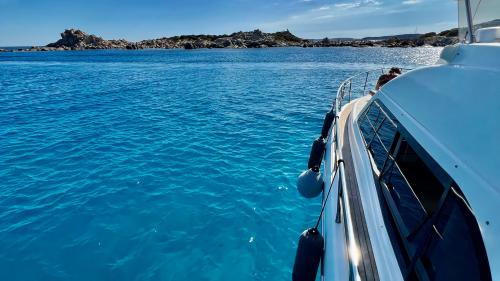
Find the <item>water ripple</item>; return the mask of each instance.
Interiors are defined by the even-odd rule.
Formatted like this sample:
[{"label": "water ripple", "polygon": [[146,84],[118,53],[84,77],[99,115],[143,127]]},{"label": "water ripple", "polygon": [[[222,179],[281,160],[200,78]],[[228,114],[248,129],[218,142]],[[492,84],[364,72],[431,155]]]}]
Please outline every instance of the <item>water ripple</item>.
[{"label": "water ripple", "polygon": [[311,142],[319,133],[323,116],[330,104],[338,82],[350,75],[364,69],[395,65],[413,66],[435,62],[440,49],[379,49],[375,48],[301,49],[302,48],[260,50],[134,51],[104,51],[41,53],[0,53],[0,242],[0,280],[235,280],[289,280],[297,238],[300,232],[314,222],[319,209],[319,201],[301,199],[295,191],[295,178],[306,165]]}]

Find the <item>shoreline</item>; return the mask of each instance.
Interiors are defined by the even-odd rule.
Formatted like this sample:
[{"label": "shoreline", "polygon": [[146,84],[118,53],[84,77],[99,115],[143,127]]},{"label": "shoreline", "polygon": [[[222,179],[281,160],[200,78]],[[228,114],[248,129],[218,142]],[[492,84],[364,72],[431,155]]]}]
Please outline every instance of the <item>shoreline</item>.
[{"label": "shoreline", "polygon": [[184,49],[188,50],[199,49],[232,49],[294,47],[308,48],[329,47],[352,47],[359,48],[374,47],[393,48],[434,47],[441,47],[457,43],[458,39],[454,30],[448,30],[440,33],[414,34],[409,38],[401,36],[388,37],[386,36],[377,38],[384,38],[379,40],[367,39],[331,39],[325,38],[320,40],[299,38],[287,30],[273,33],[265,33],[259,30],[248,32],[238,32],[227,35],[186,35],[145,40],[137,42],[131,42],[123,39],[115,40],[107,40],[95,35],[90,35],[80,30],[74,29],[67,29],[61,34],[61,39],[45,46],[34,46],[26,48],[10,49],[0,49],[0,52],[22,52],[88,50],[109,50],[113,49],[120,50],[165,49]]},{"label": "shoreline", "polygon": [[[130,49],[119,48],[97,49],[92,49],[88,48],[84,49],[62,49],[46,47],[30,47],[26,48],[6,49],[0,48],[0,54],[5,53],[25,53],[48,52],[76,52],[99,51],[124,51],[128,52],[137,51],[184,51],[187,49],[181,48],[152,48]],[[235,50],[246,50],[283,49],[325,49],[344,48],[367,49],[375,48],[402,49],[410,48],[414,49],[429,48],[433,48],[446,47],[442,46],[422,45],[424,46],[396,46],[392,47],[382,46],[330,46],[322,47],[324,46],[312,47],[290,46],[264,47],[260,48],[203,48],[193,49],[192,51],[198,50],[202,51],[215,50],[228,50],[226,51]]]}]

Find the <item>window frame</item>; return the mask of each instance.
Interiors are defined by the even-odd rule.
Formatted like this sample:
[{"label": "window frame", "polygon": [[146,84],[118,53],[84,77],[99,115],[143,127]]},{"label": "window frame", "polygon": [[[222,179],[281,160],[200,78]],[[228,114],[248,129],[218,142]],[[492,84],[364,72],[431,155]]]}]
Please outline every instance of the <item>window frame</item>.
[{"label": "window frame", "polygon": [[[386,158],[383,163],[381,168],[377,168],[381,174],[385,166],[387,161],[387,157],[390,153],[396,139],[393,139],[388,149],[385,145],[379,136],[378,132],[382,127],[385,121],[388,120],[395,129],[396,131],[395,135],[397,135],[397,128],[398,128],[397,124],[394,120],[388,113],[387,109],[376,100],[373,100],[368,106],[360,116],[359,120],[365,118],[370,127],[373,131],[373,132],[369,141],[367,141],[362,132],[362,138],[365,145],[365,148],[371,151],[371,145],[376,136],[386,152]],[[378,107],[378,114],[376,120],[377,122],[379,119],[381,114],[385,115],[379,123],[375,129],[375,127],[372,122],[368,117],[368,113],[372,106]],[[375,161],[374,157],[370,153],[371,159]]]},{"label": "window frame", "polygon": [[[416,235],[425,235],[424,228],[435,215],[440,212],[450,192],[456,192],[469,205],[463,194],[458,186],[449,175],[425,150],[409,133],[379,99],[373,99],[365,108],[357,120],[358,126],[364,146],[372,163],[371,163],[374,179],[385,202],[381,202],[381,207],[387,209],[386,216],[389,215],[388,219],[393,221],[394,228],[393,231],[398,244],[404,244],[398,248],[403,253],[399,253],[406,257],[402,264],[403,273],[407,275],[414,274],[422,281],[431,280],[427,270],[420,257],[415,256],[417,248],[421,246],[414,239]],[[435,213],[429,214],[396,161],[403,139],[405,140],[415,153],[436,178],[443,188]],[[383,180],[384,175],[387,171],[389,165],[395,165],[402,177],[425,214],[421,222],[412,230],[408,230],[393,198],[389,187]],[[391,145],[388,149],[378,134],[387,119],[395,129],[395,133],[392,137]],[[376,136],[384,149],[386,154],[381,170],[377,165],[373,151],[370,147]],[[376,120],[378,124],[376,129],[369,117],[369,112],[373,106],[377,106],[379,111]],[[363,122],[367,122],[372,130],[369,141],[365,137],[365,133],[361,128]],[[477,242],[484,250],[484,243],[482,239]],[[410,263],[414,263],[413,268],[408,268]],[[479,228],[476,219],[474,227]],[[487,260],[487,256],[478,258]],[[386,116],[380,117],[381,113]]]}]

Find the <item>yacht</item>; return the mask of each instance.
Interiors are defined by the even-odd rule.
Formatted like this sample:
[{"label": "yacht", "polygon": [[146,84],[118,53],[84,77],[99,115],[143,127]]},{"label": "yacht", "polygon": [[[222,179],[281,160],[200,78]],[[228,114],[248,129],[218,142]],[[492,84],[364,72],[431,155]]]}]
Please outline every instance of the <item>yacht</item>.
[{"label": "yacht", "polygon": [[[317,140],[312,150],[308,171],[304,172],[298,182],[299,191],[307,197],[318,195],[315,189],[322,188],[323,207],[317,226],[304,232],[299,241],[292,280],[315,281],[317,264],[320,278],[325,281],[368,280],[418,280],[422,281],[461,280],[500,280],[500,90],[500,27],[490,23],[500,23],[500,0],[459,0],[459,43],[442,49],[439,60],[435,65],[403,72],[370,95],[368,91],[382,71],[362,73],[346,80],[340,85],[329,117],[325,118],[326,134]],[[318,157],[322,163],[322,172],[314,163]]]}]

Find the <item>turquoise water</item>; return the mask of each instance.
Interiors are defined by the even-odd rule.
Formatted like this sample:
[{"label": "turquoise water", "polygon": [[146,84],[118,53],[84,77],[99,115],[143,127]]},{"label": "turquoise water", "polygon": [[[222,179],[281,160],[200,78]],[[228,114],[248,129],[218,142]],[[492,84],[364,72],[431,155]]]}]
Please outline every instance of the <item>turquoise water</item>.
[{"label": "turquoise water", "polygon": [[405,49],[351,48],[310,49],[289,48],[285,49],[239,50],[92,51],[37,53],[0,53],[0,280],[290,280],[297,238],[300,232],[313,224],[320,209],[319,200],[305,200],[295,190],[296,176],[306,167],[311,142],[320,132],[323,116],[328,109],[338,83],[350,75],[366,69],[396,65],[410,67],[436,62],[440,48]]}]

